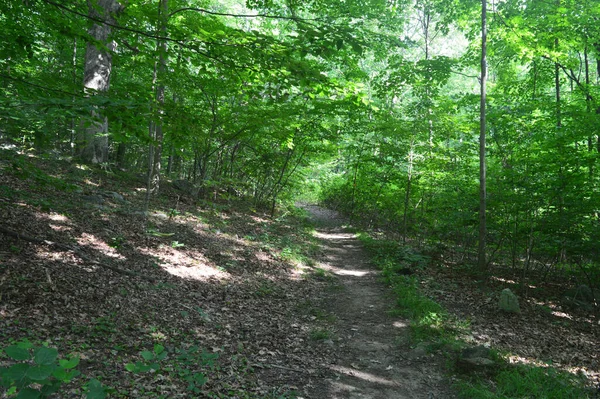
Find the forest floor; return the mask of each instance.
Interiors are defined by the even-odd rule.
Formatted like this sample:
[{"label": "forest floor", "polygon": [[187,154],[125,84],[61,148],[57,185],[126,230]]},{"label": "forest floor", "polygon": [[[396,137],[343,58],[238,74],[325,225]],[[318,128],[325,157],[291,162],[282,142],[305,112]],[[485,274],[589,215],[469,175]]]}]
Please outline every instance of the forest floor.
[{"label": "forest floor", "polygon": [[[344,221],[332,212],[313,206],[303,206],[312,217],[309,222],[301,212],[289,210],[272,219],[262,211],[219,192],[211,201],[191,200],[166,181],[159,197],[152,200],[148,212],[144,212],[145,182],[121,171],[92,168],[66,161],[1,151],[0,162],[0,367],[12,367],[16,360],[1,350],[10,345],[57,348],[60,359],[78,357],[80,375],[62,385],[59,398],[80,398],[96,379],[111,398],[342,398],[346,399],[405,398],[453,398],[450,379],[444,375],[445,356],[438,350],[430,351],[423,345],[411,346],[409,322],[389,314],[396,298],[382,282],[355,236],[344,228]],[[552,281],[529,290],[521,305],[521,315],[505,315],[495,307],[500,289],[515,286],[510,274],[495,273],[491,281],[497,284],[481,288],[447,256],[432,267],[418,272],[422,291],[444,305],[454,315],[470,322],[469,344],[489,344],[511,354],[514,362],[551,361],[598,384],[599,328],[596,315],[561,307],[558,291],[547,300]]]},{"label": "forest floor", "polygon": [[[36,382],[56,382],[58,377],[43,375],[34,363],[35,347],[57,348],[59,358],[44,361],[54,368],[60,359],[79,358],[78,375],[65,379],[57,395],[61,398],[79,398],[92,391],[118,398],[204,397],[215,398],[451,398],[444,385],[439,362],[421,352],[410,354],[406,322],[386,315],[391,303],[353,235],[343,231],[340,218],[316,208],[311,208],[321,228],[315,235],[312,224],[296,210],[273,218],[245,203],[226,198],[211,202],[194,201],[164,181],[161,195],[144,212],[144,181],[120,171],[86,167],[71,162],[3,151],[0,155],[0,367],[9,367],[33,389],[40,389]],[[12,397],[7,389],[0,386],[0,397]],[[15,347],[29,351],[31,359],[24,358]]]}]

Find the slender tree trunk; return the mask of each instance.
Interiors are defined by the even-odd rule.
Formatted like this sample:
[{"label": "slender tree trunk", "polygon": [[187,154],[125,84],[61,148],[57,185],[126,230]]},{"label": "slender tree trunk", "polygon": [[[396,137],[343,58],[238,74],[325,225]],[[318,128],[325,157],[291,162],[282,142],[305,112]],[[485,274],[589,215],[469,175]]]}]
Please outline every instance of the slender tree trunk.
[{"label": "slender tree trunk", "polygon": [[406,243],[408,232],[408,220],[410,200],[412,185],[413,172],[414,160],[414,137],[411,141],[409,153],[408,158],[407,184],[405,192],[404,204],[403,223],[403,242]]},{"label": "slender tree trunk", "polygon": [[481,65],[480,100],[480,136],[479,140],[480,176],[479,201],[479,234],[478,257],[478,268],[481,273],[487,272],[486,249],[487,220],[486,219],[486,199],[487,195],[486,180],[486,90],[487,68],[487,0],[482,0],[482,11],[481,15],[482,31]]},{"label": "slender tree trunk", "polygon": [[[561,105],[560,77],[560,66],[557,61],[555,64],[554,78],[555,76],[555,83],[556,117],[556,125],[558,129],[562,126]],[[558,51],[559,44],[558,37],[555,40],[555,51]]]},{"label": "slender tree trunk", "polygon": [[[72,69],[72,79],[74,94],[73,92],[72,102],[74,105],[77,92],[78,83],[77,72],[77,38],[73,38],[73,46]],[[70,135],[69,150],[71,156],[75,155],[75,148],[77,129],[77,125],[76,118],[72,116],[71,120]]]},{"label": "slender tree trunk", "polygon": [[295,147],[288,150],[284,163],[280,171],[279,177],[270,194],[268,194],[272,196],[272,201],[270,214],[273,218],[275,211],[277,198],[280,191],[283,186],[282,182],[290,160],[295,151]]},{"label": "slender tree trunk", "polygon": [[[84,90],[87,96],[91,96],[97,93],[105,93],[109,90],[112,65],[112,57],[111,53],[116,47],[116,43],[109,39],[111,28],[108,24],[95,22],[88,32],[99,45],[89,42],[86,49],[84,77]],[[102,114],[102,110],[97,107],[91,111],[91,122],[81,130],[79,141],[79,154],[84,161],[92,163],[102,163],[108,161],[108,118]],[[88,0],[89,15],[95,19],[100,19],[110,23],[114,23],[114,14],[122,9],[121,5],[115,0]]]},{"label": "slender tree trunk", "polygon": [[116,158],[117,167],[122,170],[125,170],[128,166],[126,161],[127,145],[126,143],[121,142],[118,144]]},{"label": "slender tree trunk", "polygon": [[[163,131],[163,125],[165,94],[164,76],[166,72],[167,58],[167,45],[165,40],[159,40],[157,44],[158,56],[156,97],[157,111],[157,118],[154,125],[153,137],[153,141],[150,152],[154,152],[151,157],[152,162],[150,167],[148,179],[148,191],[150,195],[157,195],[160,187],[160,181],[161,167],[163,140],[164,136]],[[158,29],[162,37],[166,37],[168,17],[168,0],[159,0],[159,14]]]}]

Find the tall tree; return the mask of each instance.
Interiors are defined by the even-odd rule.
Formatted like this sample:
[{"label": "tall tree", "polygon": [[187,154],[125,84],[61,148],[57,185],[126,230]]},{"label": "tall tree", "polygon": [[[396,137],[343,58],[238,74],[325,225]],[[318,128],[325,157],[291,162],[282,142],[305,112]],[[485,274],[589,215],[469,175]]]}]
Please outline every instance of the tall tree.
[{"label": "tall tree", "polygon": [[485,272],[487,267],[486,252],[487,219],[486,216],[487,200],[486,173],[486,95],[487,67],[487,0],[482,0],[481,21],[481,65],[480,88],[480,124],[479,147],[479,161],[480,165],[479,176],[480,183],[479,188],[479,228],[478,265],[480,272]]},{"label": "tall tree", "polygon": [[[122,10],[122,6],[115,0],[88,0],[88,11],[90,19],[94,21],[89,33],[91,39],[87,45],[85,57],[84,82],[84,91],[86,95],[93,96],[100,93],[105,93],[109,90],[112,67],[112,53],[116,47],[116,42],[110,39],[111,27],[115,22],[114,15]],[[108,118],[103,113],[100,107],[94,107],[91,112],[91,121],[83,128],[79,139],[80,155],[84,161],[94,163],[103,163],[108,161]]]},{"label": "tall tree", "polygon": [[157,43],[158,60],[154,70],[154,83],[156,86],[156,114],[155,119],[150,122],[150,136],[151,142],[149,150],[149,165],[147,189],[149,195],[157,195],[160,187],[160,177],[162,161],[162,153],[164,134],[163,130],[164,124],[165,90],[165,85],[167,61],[167,44],[165,39],[167,35],[168,11],[168,0],[159,0],[158,21],[158,31],[161,37]]}]

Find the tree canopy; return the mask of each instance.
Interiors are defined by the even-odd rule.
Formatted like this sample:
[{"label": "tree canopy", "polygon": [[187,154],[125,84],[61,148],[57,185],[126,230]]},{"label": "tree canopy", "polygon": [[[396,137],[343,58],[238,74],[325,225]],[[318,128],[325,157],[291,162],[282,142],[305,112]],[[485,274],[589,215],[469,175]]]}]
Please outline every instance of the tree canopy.
[{"label": "tree canopy", "polygon": [[[373,226],[386,227],[427,245],[453,245],[470,258],[478,240],[478,150],[480,97],[481,2],[471,1],[427,0],[401,1],[349,1],[207,0],[107,1],[2,0],[0,4],[0,136],[27,150],[64,152],[88,162],[110,163],[147,173],[149,195],[160,189],[160,178],[187,179],[199,186],[201,195],[245,196],[274,210],[277,204],[300,194],[317,198]],[[488,263],[499,253],[508,254],[513,266],[547,268],[566,263],[587,267],[598,263],[599,216],[600,86],[600,5],[594,1],[487,1],[489,78],[487,92],[487,175]],[[100,149],[90,157],[90,144]]]}]

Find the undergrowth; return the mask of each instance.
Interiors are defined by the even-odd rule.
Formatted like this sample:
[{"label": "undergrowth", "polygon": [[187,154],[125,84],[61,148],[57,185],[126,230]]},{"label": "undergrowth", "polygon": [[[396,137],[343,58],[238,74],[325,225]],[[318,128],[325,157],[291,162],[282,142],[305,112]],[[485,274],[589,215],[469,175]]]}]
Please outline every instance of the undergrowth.
[{"label": "undergrowth", "polygon": [[[428,342],[427,348],[446,348],[449,372],[457,371],[454,361],[458,351],[468,345],[459,338],[468,332],[468,324],[457,319],[439,304],[422,293],[419,287],[418,271],[426,267],[428,259],[411,248],[389,240],[377,240],[362,232],[359,237],[365,247],[369,251],[374,263],[381,271],[385,282],[391,286],[396,295],[396,308],[394,312],[409,319],[413,342]],[[560,399],[591,398],[591,393],[585,390],[582,380],[571,374],[549,367],[514,365],[509,364],[499,355],[494,366],[489,373],[455,374],[455,387],[460,398],[468,399],[504,399],[519,398]]]}]

